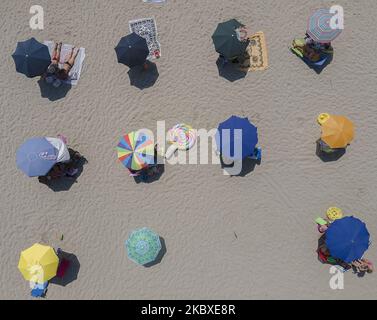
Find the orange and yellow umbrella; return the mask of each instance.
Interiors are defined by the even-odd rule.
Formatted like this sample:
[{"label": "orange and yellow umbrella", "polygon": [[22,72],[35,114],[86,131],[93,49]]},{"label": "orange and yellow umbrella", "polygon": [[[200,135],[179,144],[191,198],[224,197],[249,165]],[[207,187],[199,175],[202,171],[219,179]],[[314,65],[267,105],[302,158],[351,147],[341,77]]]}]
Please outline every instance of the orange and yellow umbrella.
[{"label": "orange and yellow umbrella", "polygon": [[330,115],[326,120],[321,122],[322,131],[322,135],[321,137],[322,141],[326,143],[330,148],[344,148],[353,140],[354,136],[354,126],[352,122],[347,118],[343,116],[334,115]]}]

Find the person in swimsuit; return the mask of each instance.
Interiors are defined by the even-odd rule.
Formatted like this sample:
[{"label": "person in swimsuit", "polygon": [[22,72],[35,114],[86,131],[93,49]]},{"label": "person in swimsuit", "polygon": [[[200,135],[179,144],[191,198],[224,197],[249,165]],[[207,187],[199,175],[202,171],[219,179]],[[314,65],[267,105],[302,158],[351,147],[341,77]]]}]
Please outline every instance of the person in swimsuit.
[{"label": "person in swimsuit", "polygon": [[69,76],[69,73],[73,67],[75,62],[75,60],[79,52],[79,49],[75,49],[75,47],[73,47],[71,51],[69,58],[68,56],[67,58],[63,65],[63,68],[58,71],[57,75],[58,79],[65,80],[67,80]]},{"label": "person in swimsuit", "polygon": [[46,72],[43,78],[45,79],[47,83],[52,84],[55,88],[59,87],[63,81],[68,79],[70,70],[71,70],[75,62],[75,60],[79,52],[79,49],[72,48],[71,53],[64,63],[63,68],[59,68],[59,64],[61,55],[62,42],[56,43],[53,51],[52,56],[51,63]]}]

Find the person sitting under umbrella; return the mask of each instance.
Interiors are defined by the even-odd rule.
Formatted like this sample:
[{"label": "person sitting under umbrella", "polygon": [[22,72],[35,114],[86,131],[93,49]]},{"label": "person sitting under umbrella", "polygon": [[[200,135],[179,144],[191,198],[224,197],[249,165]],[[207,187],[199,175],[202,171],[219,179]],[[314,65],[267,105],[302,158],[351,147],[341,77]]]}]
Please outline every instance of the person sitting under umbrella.
[{"label": "person sitting under umbrella", "polygon": [[71,149],[68,149],[66,145],[67,143],[67,139],[61,135],[56,138],[47,138],[49,142],[53,144],[59,151],[58,155],[57,162],[47,174],[46,176],[40,176],[39,179],[40,182],[44,182],[45,179],[49,180],[53,180],[58,179],[64,177],[74,177],[78,172],[78,163],[82,158],[80,153]]},{"label": "person sitting under umbrella", "polygon": [[56,43],[52,54],[51,63],[43,77],[47,83],[51,84],[55,87],[59,87],[61,85],[61,81],[67,80],[69,76],[69,73],[73,67],[77,56],[79,52],[79,49],[75,49],[75,47],[73,47],[70,54],[66,59],[61,69],[59,66],[60,57],[61,53],[62,43],[61,43]]},{"label": "person sitting under umbrella", "polygon": [[366,273],[372,273],[374,269],[372,262],[364,258],[363,259],[359,259],[352,262],[351,265],[351,266],[354,270],[354,272],[359,274],[362,275]]},{"label": "person sitting under umbrella", "polygon": [[147,165],[141,169],[139,170],[134,170],[130,168],[128,168],[129,172],[129,176],[133,177],[137,177],[139,176],[143,179],[141,180],[147,181],[148,179],[149,178],[154,176],[160,173],[161,169],[159,165],[158,164],[158,145],[157,143],[154,147],[154,163],[152,164]]}]

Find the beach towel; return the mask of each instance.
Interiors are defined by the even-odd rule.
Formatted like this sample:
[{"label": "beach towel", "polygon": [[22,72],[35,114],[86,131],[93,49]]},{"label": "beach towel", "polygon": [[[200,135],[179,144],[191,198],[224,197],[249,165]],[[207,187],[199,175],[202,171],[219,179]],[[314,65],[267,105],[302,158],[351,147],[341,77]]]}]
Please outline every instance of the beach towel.
[{"label": "beach towel", "polygon": [[158,41],[158,36],[156,23],[153,18],[145,18],[129,21],[129,28],[131,33],[134,32],[142,37],[146,39],[150,54],[146,59],[151,60],[161,57],[161,49],[160,44]]},{"label": "beach towel", "polygon": [[248,37],[249,41],[249,44],[247,48],[247,53],[249,57],[240,65],[241,69],[249,72],[252,71],[260,71],[268,69],[268,56],[267,45],[264,33],[262,32],[258,32]]},{"label": "beach towel", "polygon": [[[73,85],[77,85],[80,78],[83,64],[85,57],[85,48],[80,48],[79,52],[76,58],[75,63],[72,69],[70,70],[68,79],[62,82],[66,84]],[[67,44],[63,44],[61,50],[60,60],[59,63],[59,67],[62,68],[67,56],[70,54],[73,47],[73,45]],[[54,47],[55,43],[52,41],[44,41],[44,45],[48,46],[51,57]]]}]

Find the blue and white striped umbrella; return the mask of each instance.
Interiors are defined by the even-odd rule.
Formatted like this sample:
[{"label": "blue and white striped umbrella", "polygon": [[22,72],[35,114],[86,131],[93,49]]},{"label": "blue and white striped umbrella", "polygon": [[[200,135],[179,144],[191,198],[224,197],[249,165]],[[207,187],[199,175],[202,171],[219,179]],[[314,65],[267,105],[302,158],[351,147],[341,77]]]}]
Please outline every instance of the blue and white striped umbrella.
[{"label": "blue and white striped umbrella", "polygon": [[333,28],[331,26],[331,20],[335,14],[331,13],[329,9],[322,8],[315,11],[309,19],[308,24],[307,32],[310,37],[315,41],[321,43],[328,43],[334,40],[342,31],[341,29]]}]

